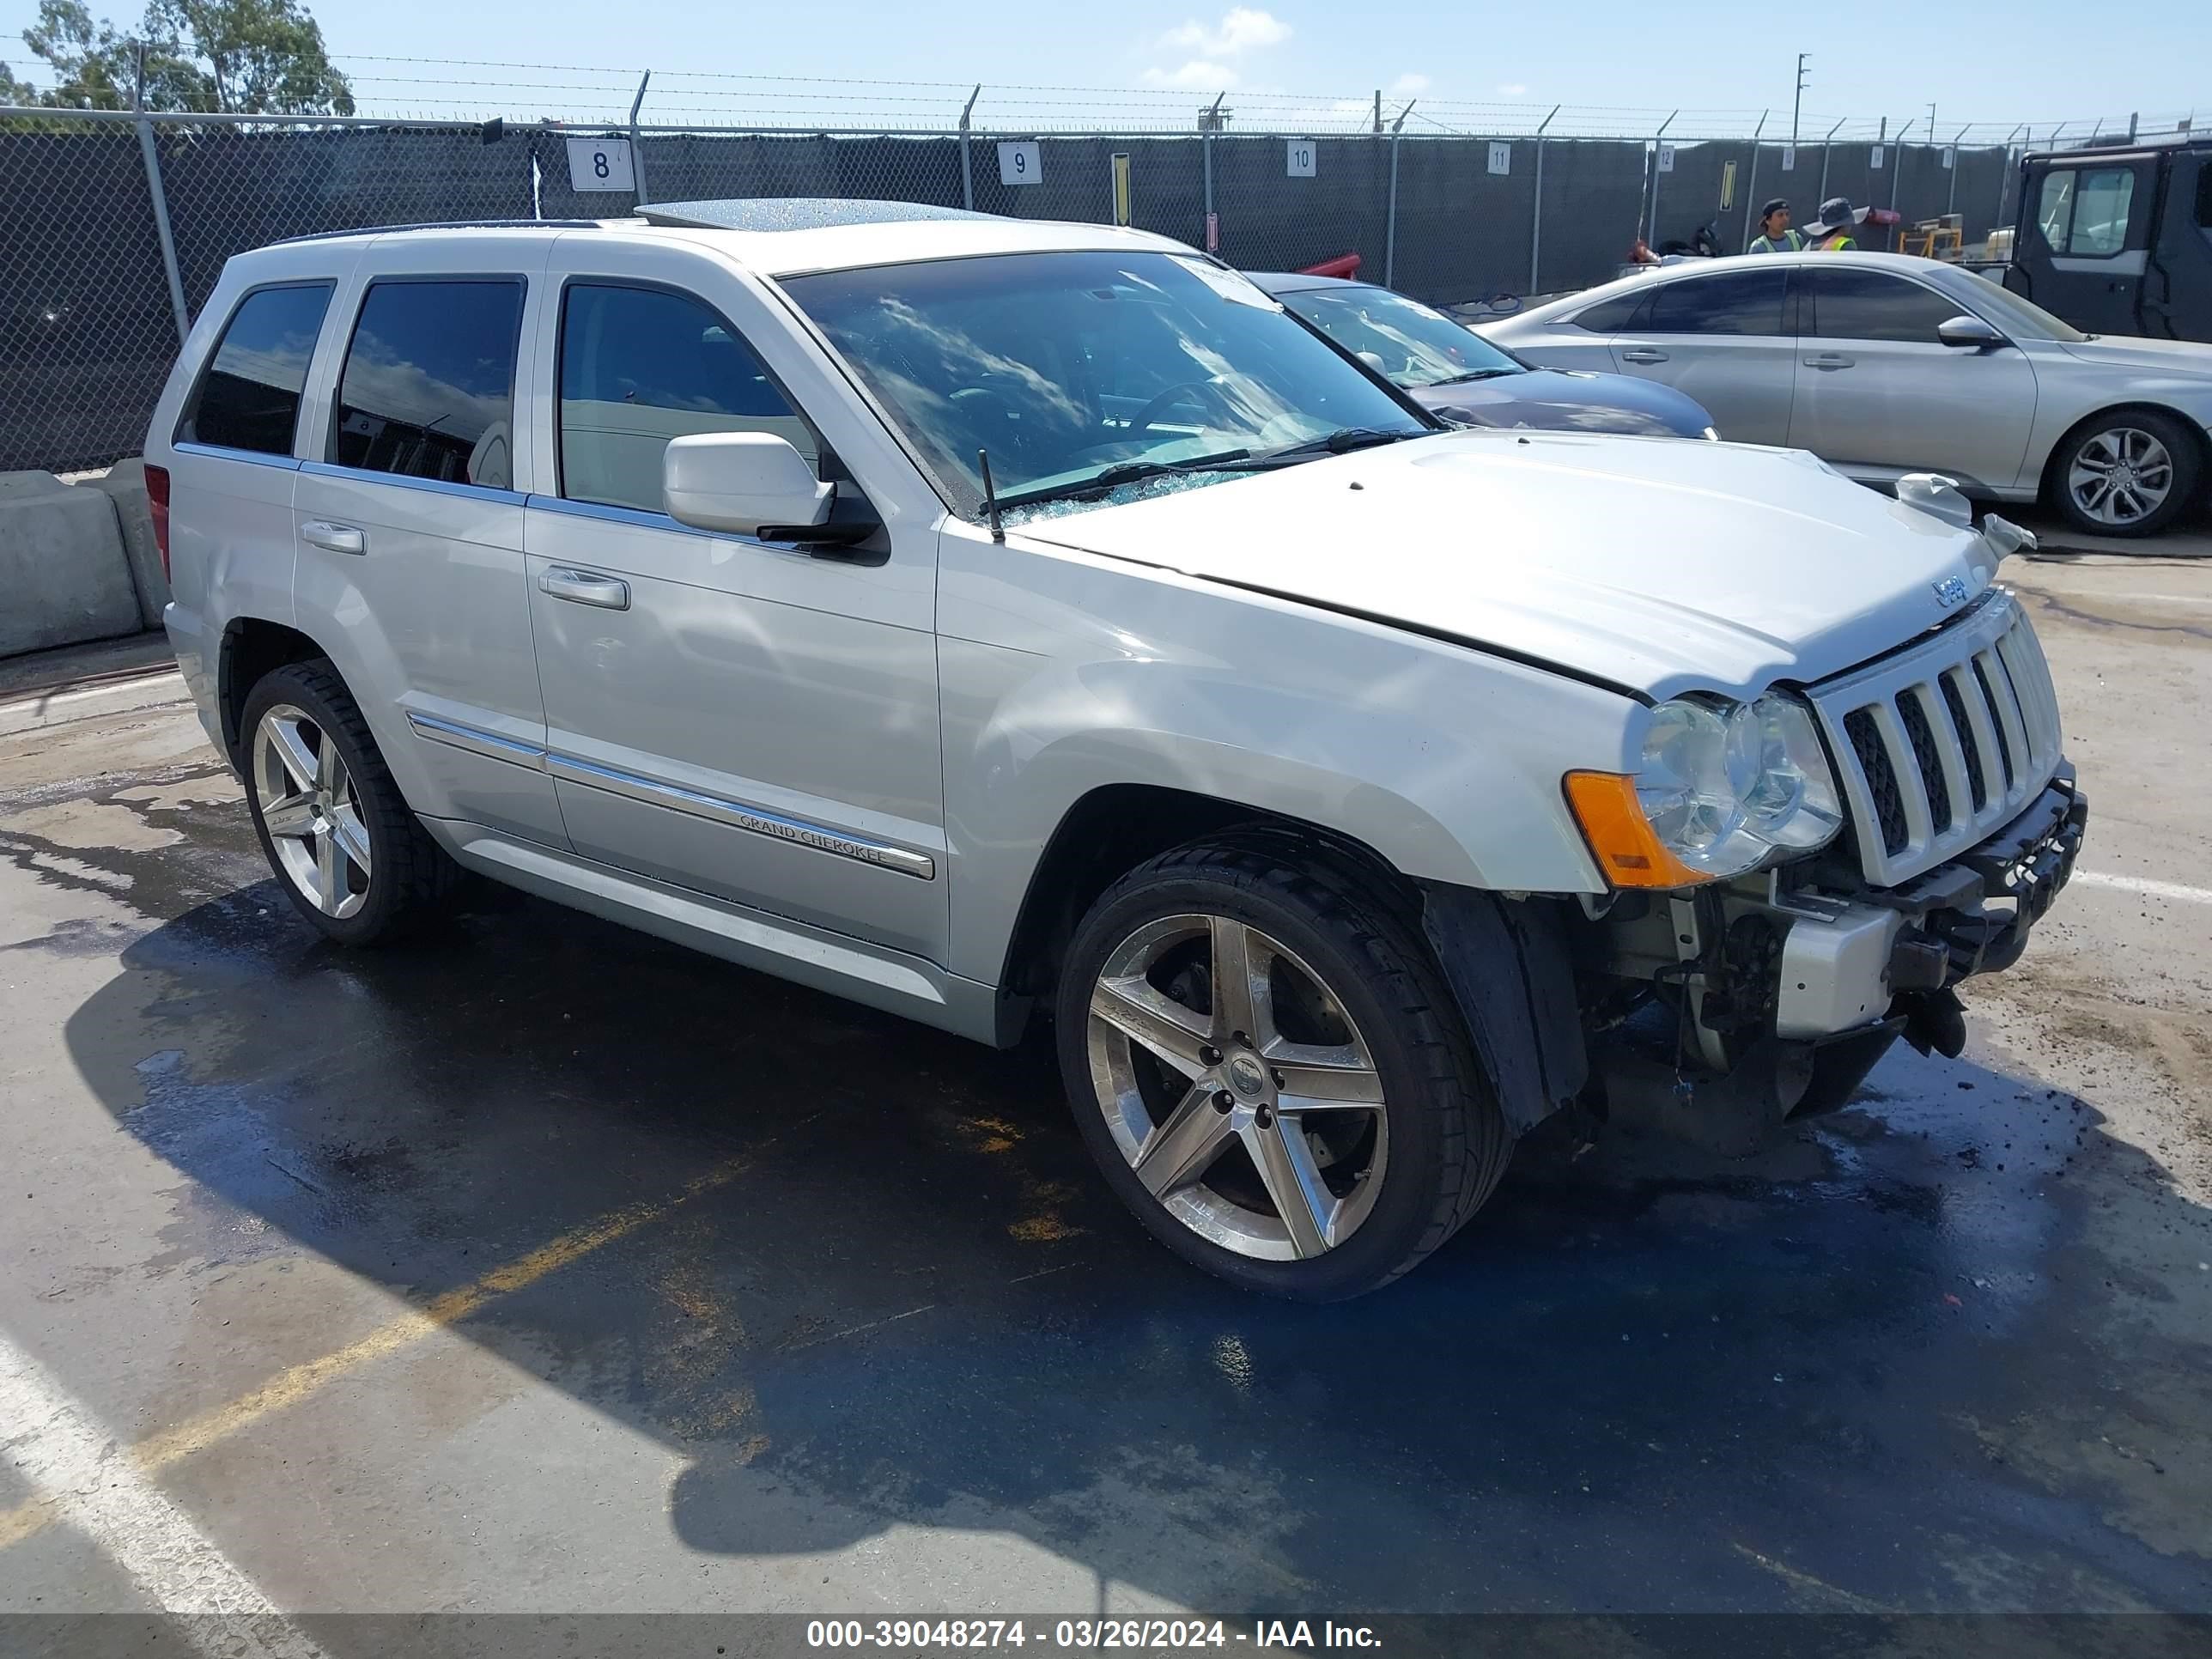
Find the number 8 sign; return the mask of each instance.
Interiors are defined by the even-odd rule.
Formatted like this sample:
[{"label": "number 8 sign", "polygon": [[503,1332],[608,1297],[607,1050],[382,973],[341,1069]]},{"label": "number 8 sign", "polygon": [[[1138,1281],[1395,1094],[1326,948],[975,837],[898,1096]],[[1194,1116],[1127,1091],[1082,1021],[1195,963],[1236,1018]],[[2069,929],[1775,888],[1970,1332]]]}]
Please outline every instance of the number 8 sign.
[{"label": "number 8 sign", "polygon": [[635,189],[634,170],[629,142],[627,138],[571,137],[567,145],[573,191],[629,192]]}]

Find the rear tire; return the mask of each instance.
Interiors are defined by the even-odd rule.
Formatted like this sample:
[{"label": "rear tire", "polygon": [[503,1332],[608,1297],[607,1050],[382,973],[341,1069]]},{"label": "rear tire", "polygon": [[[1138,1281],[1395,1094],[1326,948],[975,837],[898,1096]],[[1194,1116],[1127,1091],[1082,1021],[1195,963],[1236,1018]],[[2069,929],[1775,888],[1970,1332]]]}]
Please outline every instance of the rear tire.
[{"label": "rear tire", "polygon": [[2147,537],[2165,530],[2195,501],[2201,477],[2202,441],[2172,416],[2149,410],[2120,410],[2094,418],[2064,438],[2053,453],[2045,478],[2051,505],[2071,526],[2085,533],[2119,538]]},{"label": "rear tire", "polygon": [[1513,1142],[1442,976],[1417,934],[1350,879],[1290,865],[1266,848],[1196,844],[1164,854],[1124,876],[1102,896],[1077,929],[1062,969],[1055,1017],[1060,1061],[1079,1130],[1109,1183],[1154,1236],[1188,1261],[1242,1287],[1314,1303],[1351,1297],[1389,1283],[1443,1243],[1490,1194],[1510,1160]]},{"label": "rear tire", "polygon": [[457,884],[459,871],[408,808],[354,700],[331,664],[319,659],[277,667],[253,686],[242,710],[240,767],[256,834],[276,875],[301,915],[327,937],[351,946],[399,937],[425,920]]}]

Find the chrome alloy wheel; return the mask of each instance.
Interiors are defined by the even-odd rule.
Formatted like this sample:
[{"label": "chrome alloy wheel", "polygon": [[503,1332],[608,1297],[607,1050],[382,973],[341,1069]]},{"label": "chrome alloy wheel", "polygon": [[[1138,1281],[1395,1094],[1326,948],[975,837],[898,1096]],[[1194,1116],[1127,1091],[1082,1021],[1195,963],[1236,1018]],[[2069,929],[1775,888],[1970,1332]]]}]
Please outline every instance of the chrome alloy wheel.
[{"label": "chrome alloy wheel", "polygon": [[358,913],[368,898],[371,875],[369,835],[356,801],[352,780],[336,744],[311,716],[290,704],[275,704],[264,714],[255,732],[250,779],[258,810],[283,873],[321,913],[342,921]]},{"label": "chrome alloy wheel", "polygon": [[1182,915],[1158,919],[1133,933],[1110,952],[1092,988],[1087,1037],[1091,1078],[1114,1139],[1141,1182],[1177,1218],[1203,1237],[1247,1257],[1277,1261],[1314,1258],[1344,1243],[1370,1215],[1380,1190],[1389,1149],[1382,1081],[1368,1047],[1336,994],[1298,957],[1258,929],[1220,915]]},{"label": "chrome alloy wheel", "polygon": [[2083,444],[2069,469],[2068,489],[2076,507],[2087,517],[2102,523],[2122,526],[2137,523],[2159,509],[2166,501],[2174,483],[2173,460],[2163,442],[2150,431],[2120,426],[2095,434]]}]

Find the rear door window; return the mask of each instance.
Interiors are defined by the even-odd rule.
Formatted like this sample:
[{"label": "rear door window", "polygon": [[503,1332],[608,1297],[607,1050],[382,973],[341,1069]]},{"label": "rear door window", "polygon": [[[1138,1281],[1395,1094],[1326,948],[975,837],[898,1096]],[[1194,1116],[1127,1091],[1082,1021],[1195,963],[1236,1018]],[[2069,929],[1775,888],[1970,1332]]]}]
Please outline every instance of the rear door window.
[{"label": "rear door window", "polygon": [[1838,267],[1808,270],[1802,273],[1808,299],[1804,332],[1820,337],[1886,342],[1939,343],[1937,330],[1943,322],[1965,313],[1961,304],[1916,282],[1877,270]]},{"label": "rear door window", "polygon": [[1701,276],[1668,283],[1653,293],[1650,317],[1638,325],[1640,332],[1735,336],[1780,336],[1785,332],[1784,311],[1789,272],[1781,268]]},{"label": "rear door window", "polygon": [[283,457],[292,454],[304,386],[317,340],[334,286],[323,283],[264,288],[249,294],[240,303],[224,329],[215,354],[179,420],[174,440]]},{"label": "rear door window", "polygon": [[562,495],[568,499],[663,512],[662,453],[673,437],[717,432],[759,432],[783,437],[817,465],[819,445],[734,329],[702,301],[672,291],[579,281],[569,285],[564,301],[560,354],[558,436]]},{"label": "rear door window", "polygon": [[2125,249],[2136,182],[2134,167],[2059,168],[2045,175],[2039,199],[2038,226],[2053,254],[2080,258],[2113,257]]},{"label": "rear door window", "polygon": [[367,290],[342,374],[330,456],[339,465],[419,478],[502,489],[513,487],[513,392],[525,286],[520,277],[377,281]]},{"label": "rear door window", "polygon": [[2067,249],[2068,254],[2079,257],[2104,257],[2119,253],[2126,245],[2136,176],[2131,167],[2085,169],[2081,176]]}]

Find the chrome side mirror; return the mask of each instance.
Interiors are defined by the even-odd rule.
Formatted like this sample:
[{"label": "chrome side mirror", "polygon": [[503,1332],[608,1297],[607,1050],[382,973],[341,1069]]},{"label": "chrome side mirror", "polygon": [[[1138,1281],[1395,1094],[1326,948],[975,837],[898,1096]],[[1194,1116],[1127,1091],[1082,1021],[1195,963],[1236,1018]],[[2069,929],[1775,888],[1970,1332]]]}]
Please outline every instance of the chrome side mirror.
[{"label": "chrome side mirror", "polygon": [[2008,345],[2009,342],[2001,331],[1986,321],[1976,316],[1962,314],[1942,322],[1936,331],[1939,342],[1945,346],[1956,349],[1984,351]]}]

